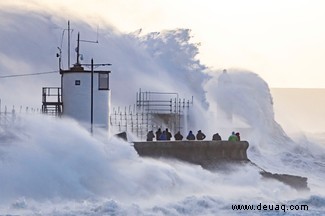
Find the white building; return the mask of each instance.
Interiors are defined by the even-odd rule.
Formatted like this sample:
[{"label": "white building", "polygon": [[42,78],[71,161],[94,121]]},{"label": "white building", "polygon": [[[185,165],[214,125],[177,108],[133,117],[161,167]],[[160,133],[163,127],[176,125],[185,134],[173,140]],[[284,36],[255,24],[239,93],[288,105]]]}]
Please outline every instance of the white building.
[{"label": "white building", "polygon": [[93,128],[100,128],[108,130],[109,118],[109,103],[110,99],[109,80],[109,75],[110,71],[100,71],[86,70],[78,63],[68,70],[60,70],[61,78],[61,87],[43,87],[42,112],[59,116],[73,118],[86,128],[93,132]]},{"label": "white building", "polygon": [[85,70],[80,64],[76,64],[68,70],[60,70],[61,78],[62,104],[63,104],[62,115],[63,116],[74,118],[87,127],[88,124],[91,128],[92,123],[94,127],[108,129],[110,91],[109,90],[109,75],[110,71],[99,71]]},{"label": "white building", "polygon": [[[80,36],[78,32],[78,44],[76,49],[77,55],[77,61],[73,67],[69,67],[67,70],[61,69],[61,50],[59,47],[60,53],[56,55],[59,59],[59,63],[61,78],[61,87],[43,87],[42,98],[42,112],[45,113],[52,114],[60,116],[73,118],[92,132],[93,132],[93,128],[102,128],[108,130],[109,118],[109,103],[110,99],[109,80],[109,75],[110,71],[93,71],[94,65],[92,59],[90,64],[79,64],[79,56],[80,58],[79,48]],[[94,66],[106,66],[111,64],[100,64]],[[85,70],[84,66],[92,68],[89,70]],[[69,22],[68,24],[68,32],[70,32]],[[67,37],[70,41],[70,36]]]}]

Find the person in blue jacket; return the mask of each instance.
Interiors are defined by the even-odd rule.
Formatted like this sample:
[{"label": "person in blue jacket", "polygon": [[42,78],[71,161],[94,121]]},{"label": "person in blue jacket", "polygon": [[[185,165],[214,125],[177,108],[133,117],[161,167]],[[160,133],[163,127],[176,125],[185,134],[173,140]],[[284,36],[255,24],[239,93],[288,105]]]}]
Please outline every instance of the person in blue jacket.
[{"label": "person in blue jacket", "polygon": [[189,133],[186,138],[188,139],[186,140],[195,140],[195,135],[191,132],[193,131],[189,131]]},{"label": "person in blue jacket", "polygon": [[166,131],[162,131],[164,132],[160,135],[159,140],[167,140],[167,136]]}]

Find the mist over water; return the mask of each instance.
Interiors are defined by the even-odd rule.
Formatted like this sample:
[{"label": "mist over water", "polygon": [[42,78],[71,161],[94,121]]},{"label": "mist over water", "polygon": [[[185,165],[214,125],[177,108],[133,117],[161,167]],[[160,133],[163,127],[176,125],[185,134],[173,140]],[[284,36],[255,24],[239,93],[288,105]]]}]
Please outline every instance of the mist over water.
[{"label": "mist over water", "polygon": [[[249,166],[232,167],[233,172],[212,173],[197,166],[174,161],[161,161],[139,158],[131,145],[121,140],[113,138],[106,141],[90,136],[88,132],[72,120],[58,119],[37,115],[35,116],[23,116],[20,125],[7,128],[6,132],[11,134],[11,139],[1,137],[1,160],[0,173],[2,189],[1,202],[4,206],[9,206],[9,212],[38,211],[54,213],[48,205],[61,206],[68,202],[69,210],[76,213],[83,207],[98,206],[104,214],[108,210],[125,212],[130,208],[136,208],[141,214],[147,212],[154,213],[154,208],[165,209],[168,215],[178,208],[187,208],[188,215],[195,215],[197,210],[207,205],[206,213],[227,207],[230,202],[247,201],[251,202],[261,198],[266,202],[282,202],[287,199],[306,196],[278,182],[268,181],[263,181],[255,168]],[[92,208],[82,213],[95,211]],[[194,206],[188,208],[189,203]],[[133,203],[134,207],[128,203]]]},{"label": "mist over water", "polygon": [[[210,172],[197,166],[176,161],[139,158],[131,144],[115,138],[93,137],[75,121],[68,119],[59,119],[38,115],[21,115],[15,124],[0,127],[0,214],[45,215],[200,215],[233,215],[237,213],[231,210],[231,204],[269,204],[276,203],[309,204],[311,210],[307,212],[290,212],[289,215],[320,215],[324,212],[325,194],[324,185],[325,169],[324,146],[307,140],[293,141],[275,120],[270,91],[266,82],[252,72],[232,69],[228,70],[226,75],[219,71],[212,71],[197,59],[198,49],[197,45],[191,41],[191,32],[187,29],[179,29],[152,33],[145,35],[135,33],[124,35],[106,27],[99,36],[100,45],[81,44],[85,64],[93,57],[99,63],[112,63],[111,85],[113,106],[134,104],[135,92],[140,88],[145,90],[175,92],[187,98],[194,96],[194,106],[191,113],[196,124],[193,130],[202,129],[210,138],[214,132],[221,130],[224,140],[234,130],[240,130],[243,139],[250,142],[248,154],[251,160],[269,171],[299,175],[308,177],[310,192],[299,192],[279,182],[262,180],[257,170],[249,165],[240,167],[229,167],[233,172]],[[33,72],[41,70],[53,70],[55,63],[54,55],[57,45],[61,40],[63,21],[51,16],[1,13],[2,20],[14,19],[14,22],[1,22],[2,32],[0,39],[5,39],[16,46],[12,50],[5,44],[1,44],[1,70],[12,74]],[[59,85],[59,74],[19,80],[0,80],[1,96],[2,100],[14,105],[20,102],[31,101],[41,104],[40,92],[42,86]],[[91,38],[95,32],[86,23],[78,22],[74,29],[80,29],[82,38]],[[27,52],[21,53],[20,48],[21,44],[16,44],[22,34],[28,43]],[[258,215],[262,212],[240,212],[244,215]],[[24,26],[22,20],[36,24],[32,26]],[[19,65],[24,67],[13,67],[15,60],[19,60]],[[269,215],[282,215],[282,212],[265,213]],[[230,111],[232,121],[219,115],[228,116]],[[13,93],[11,86],[19,86]],[[38,68],[41,56],[42,66]]]}]

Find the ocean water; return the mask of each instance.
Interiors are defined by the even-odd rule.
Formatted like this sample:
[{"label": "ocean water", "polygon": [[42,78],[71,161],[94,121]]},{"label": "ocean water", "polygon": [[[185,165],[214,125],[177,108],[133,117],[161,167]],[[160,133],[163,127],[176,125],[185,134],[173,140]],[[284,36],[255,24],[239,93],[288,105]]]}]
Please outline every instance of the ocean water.
[{"label": "ocean water", "polygon": [[[87,131],[72,120],[60,119],[38,115],[21,116],[20,123],[8,126],[1,131],[1,141],[0,150],[1,164],[0,168],[1,186],[0,209],[1,215],[238,215],[322,215],[324,211],[324,185],[323,181],[324,173],[323,155],[311,152],[305,154],[294,148],[289,152],[279,150],[277,154],[256,153],[256,147],[249,151],[249,157],[256,163],[268,170],[300,175],[308,177],[308,185],[311,191],[297,191],[279,182],[271,180],[262,180],[255,168],[249,166],[231,167],[232,172],[211,172],[203,169],[199,166],[184,163],[176,161],[147,159],[138,157],[131,144],[113,137],[108,140],[92,137]],[[308,205],[308,211],[258,211],[232,211],[232,204],[249,204],[258,206],[260,204],[265,205]]]},{"label": "ocean water", "polygon": [[[230,166],[229,171],[211,172],[203,169],[199,166],[172,160],[156,160],[139,157],[130,143],[105,135],[92,136],[74,120],[62,118],[58,119],[52,117],[34,114],[18,114],[14,123],[9,123],[0,127],[0,215],[49,215],[54,216],[91,215],[232,215],[324,215],[325,211],[325,144],[323,139],[311,138],[292,139],[275,120],[271,93],[267,83],[256,74],[249,71],[230,69],[225,73],[211,70],[196,58],[200,48],[192,41],[190,29],[178,29],[141,35],[137,33],[127,34],[117,33],[107,26],[101,33],[99,47],[93,47],[88,44],[83,44],[85,63],[93,56],[99,62],[110,61],[113,65],[111,78],[112,102],[114,106],[133,104],[135,93],[139,88],[155,91],[179,92],[183,96],[187,98],[194,96],[194,103],[191,114],[194,123],[193,130],[202,129],[210,137],[216,131],[220,131],[223,138],[236,129],[242,132],[242,138],[251,143],[247,155],[252,161],[268,171],[308,177],[308,191],[298,191],[278,181],[262,179],[257,170],[251,166]],[[60,26],[65,25],[64,21],[45,14],[29,16],[23,12],[9,13],[2,12],[1,17],[12,22],[2,22],[1,39],[15,44],[13,50],[6,44],[1,44],[2,70],[12,74],[22,73],[13,63],[18,62],[26,72],[45,70],[55,67],[53,58],[50,54],[56,51],[56,43],[60,43],[62,32],[57,30]],[[10,105],[19,102],[30,101],[40,104],[41,98],[35,97],[41,90],[39,86],[59,84],[59,74],[32,79],[14,80],[0,80],[2,104],[9,100]],[[92,28],[80,21],[77,26],[81,31],[85,38],[92,35]],[[28,54],[20,51],[22,45],[14,40],[23,34],[28,47]],[[234,210],[232,205],[254,205],[255,210]],[[21,24],[21,19],[33,22],[36,27],[31,31],[31,26]],[[20,90],[11,91],[10,86],[20,86]],[[301,209],[303,205],[308,205],[308,210]],[[40,54],[43,62],[39,68]],[[292,206],[299,209],[289,210]]]}]

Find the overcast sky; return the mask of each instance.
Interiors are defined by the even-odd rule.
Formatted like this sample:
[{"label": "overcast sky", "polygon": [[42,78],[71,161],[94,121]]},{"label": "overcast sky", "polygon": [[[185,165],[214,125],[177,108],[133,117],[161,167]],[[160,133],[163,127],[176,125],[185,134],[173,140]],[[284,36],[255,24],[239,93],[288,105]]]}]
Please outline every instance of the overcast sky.
[{"label": "overcast sky", "polygon": [[34,0],[24,1],[18,0],[14,1],[0,0],[0,5],[10,5],[10,11],[23,5],[24,9],[53,11],[67,19],[80,18],[87,19],[92,25],[101,25],[110,24],[122,32],[131,32],[141,28],[143,33],[154,31],[160,31],[164,29],[187,28],[192,29],[193,41],[201,44],[199,57],[202,62],[214,69],[233,68],[247,69],[259,74],[272,87],[325,88],[325,12],[325,1],[319,0],[179,0],[55,0]]}]

